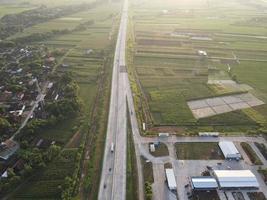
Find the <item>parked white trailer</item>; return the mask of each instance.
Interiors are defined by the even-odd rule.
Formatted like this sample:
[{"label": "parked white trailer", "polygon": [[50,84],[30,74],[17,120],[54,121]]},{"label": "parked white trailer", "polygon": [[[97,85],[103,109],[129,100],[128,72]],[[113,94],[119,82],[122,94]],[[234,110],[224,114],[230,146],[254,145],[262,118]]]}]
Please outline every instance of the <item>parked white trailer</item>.
[{"label": "parked white trailer", "polygon": [[174,172],[172,168],[169,168],[165,169],[165,170],[167,181],[167,183],[170,190],[176,190],[177,188],[177,186],[175,178]]}]

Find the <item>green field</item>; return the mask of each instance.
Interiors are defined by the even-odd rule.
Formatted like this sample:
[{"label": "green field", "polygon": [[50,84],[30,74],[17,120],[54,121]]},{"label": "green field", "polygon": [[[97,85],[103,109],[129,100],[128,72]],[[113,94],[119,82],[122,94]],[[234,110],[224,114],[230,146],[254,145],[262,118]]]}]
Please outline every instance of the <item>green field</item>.
[{"label": "green field", "polygon": [[18,33],[10,37],[9,39],[12,39],[20,37],[27,36],[34,33],[44,33],[49,32],[55,30],[73,30],[77,25],[90,21],[88,20],[92,20],[95,22],[88,28],[91,31],[85,32],[72,34],[66,38],[58,38],[56,41],[63,43],[67,40],[74,43],[80,41],[86,34],[86,37],[91,36],[90,38],[94,37],[93,33],[97,33],[104,34],[109,27],[112,22],[114,11],[118,8],[118,4],[114,4],[110,6],[105,5],[101,5],[91,9],[73,14],[63,17],[54,19],[47,22],[41,23],[31,27],[24,29],[23,32]]},{"label": "green field", "polygon": [[[258,112],[263,106],[252,108],[255,117],[251,117],[247,112],[243,111],[232,113],[228,113],[200,120],[194,118],[186,103],[188,100],[232,93],[232,92],[249,91],[263,101],[267,101],[266,71],[267,35],[265,18],[256,4],[261,5],[259,0],[254,5],[236,0],[223,2],[217,0],[205,1],[164,1],[159,0],[151,2],[132,3],[131,22],[132,39],[129,48],[131,57],[129,64],[136,75],[135,79],[139,86],[140,93],[142,94],[143,108],[140,116],[150,116],[140,120],[157,125],[173,125],[184,126],[201,125],[220,126],[231,125],[234,131],[236,125],[245,124],[253,127],[258,123],[263,123],[262,118],[267,118],[267,112],[262,113]],[[230,80],[232,79],[239,84],[246,84],[253,89],[226,87],[215,84],[208,84],[208,80]],[[198,50],[207,51],[208,57],[198,56]],[[225,119],[229,119],[230,124],[226,123]]]},{"label": "green field", "polygon": [[28,1],[20,0],[16,0],[16,2],[23,4],[25,3],[27,6],[27,3],[31,5],[45,5],[49,7],[59,6],[64,5],[71,5],[81,3],[89,3],[95,1],[93,0],[79,0],[81,1],[73,0],[55,0],[57,1],[53,0],[26,0]]},{"label": "green field", "polygon": [[4,5],[6,4],[2,5],[0,5],[0,18],[1,18],[5,15],[10,14],[14,14],[18,13],[32,9],[36,8],[35,7],[34,5],[25,5],[9,4]]},{"label": "green field", "polygon": [[151,154],[156,157],[168,156],[169,154],[168,148],[167,148],[166,144],[162,143],[158,144],[160,145],[155,145],[155,151],[153,152],[150,151]]},{"label": "green field", "polygon": [[224,158],[222,153],[218,145],[218,143],[204,142],[205,143],[197,142],[193,142],[191,143],[176,143],[175,146],[178,159],[183,160],[220,160]]}]

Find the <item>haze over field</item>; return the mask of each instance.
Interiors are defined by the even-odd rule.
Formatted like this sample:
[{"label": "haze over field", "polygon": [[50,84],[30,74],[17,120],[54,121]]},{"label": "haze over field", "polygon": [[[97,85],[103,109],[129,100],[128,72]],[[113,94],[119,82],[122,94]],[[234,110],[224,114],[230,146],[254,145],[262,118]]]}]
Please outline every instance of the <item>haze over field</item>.
[{"label": "haze over field", "polygon": [[[245,200],[265,200],[267,196],[267,142],[267,0],[58,0],[0,0],[0,199],[13,200],[43,199],[82,200],[187,200],[222,200],[226,199]],[[226,184],[222,181],[224,176],[230,181]]]}]

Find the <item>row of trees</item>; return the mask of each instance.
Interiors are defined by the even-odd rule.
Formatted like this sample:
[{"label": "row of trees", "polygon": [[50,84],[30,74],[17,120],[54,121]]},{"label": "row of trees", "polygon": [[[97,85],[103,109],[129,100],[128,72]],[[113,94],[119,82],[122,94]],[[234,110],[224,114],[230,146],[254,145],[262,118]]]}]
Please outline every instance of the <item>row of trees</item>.
[{"label": "row of trees", "polygon": [[64,183],[65,183],[62,189],[61,196],[62,199],[65,200],[70,200],[76,194],[77,194],[79,188],[79,184],[81,168],[81,162],[84,149],[84,144],[83,142],[80,146],[78,151],[76,155],[75,161],[75,165],[72,177],[66,177]]}]

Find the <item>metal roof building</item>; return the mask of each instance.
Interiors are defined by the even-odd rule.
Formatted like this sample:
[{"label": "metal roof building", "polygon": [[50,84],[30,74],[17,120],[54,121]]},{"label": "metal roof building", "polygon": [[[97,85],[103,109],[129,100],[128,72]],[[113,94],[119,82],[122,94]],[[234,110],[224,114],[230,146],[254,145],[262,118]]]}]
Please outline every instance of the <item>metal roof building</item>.
[{"label": "metal roof building", "polygon": [[1,143],[0,146],[0,159],[7,160],[19,149],[19,144],[13,140],[11,139],[7,139],[7,140]]},{"label": "metal roof building", "polygon": [[218,185],[216,179],[212,177],[192,177],[191,179],[191,183],[192,189],[197,190],[206,190],[217,189],[218,187]]},{"label": "metal roof building", "polygon": [[239,152],[235,146],[233,142],[227,141],[221,141],[223,142],[219,142],[219,146],[224,155],[225,158],[228,159],[240,159],[241,157],[240,153]]},{"label": "metal roof building", "polygon": [[214,174],[219,184],[220,188],[259,188],[259,184],[254,174],[249,170],[214,170]]},{"label": "metal roof building", "polygon": [[165,170],[167,181],[168,186],[170,190],[176,190],[177,187],[175,178],[173,169],[169,168],[167,169],[165,169]]}]

